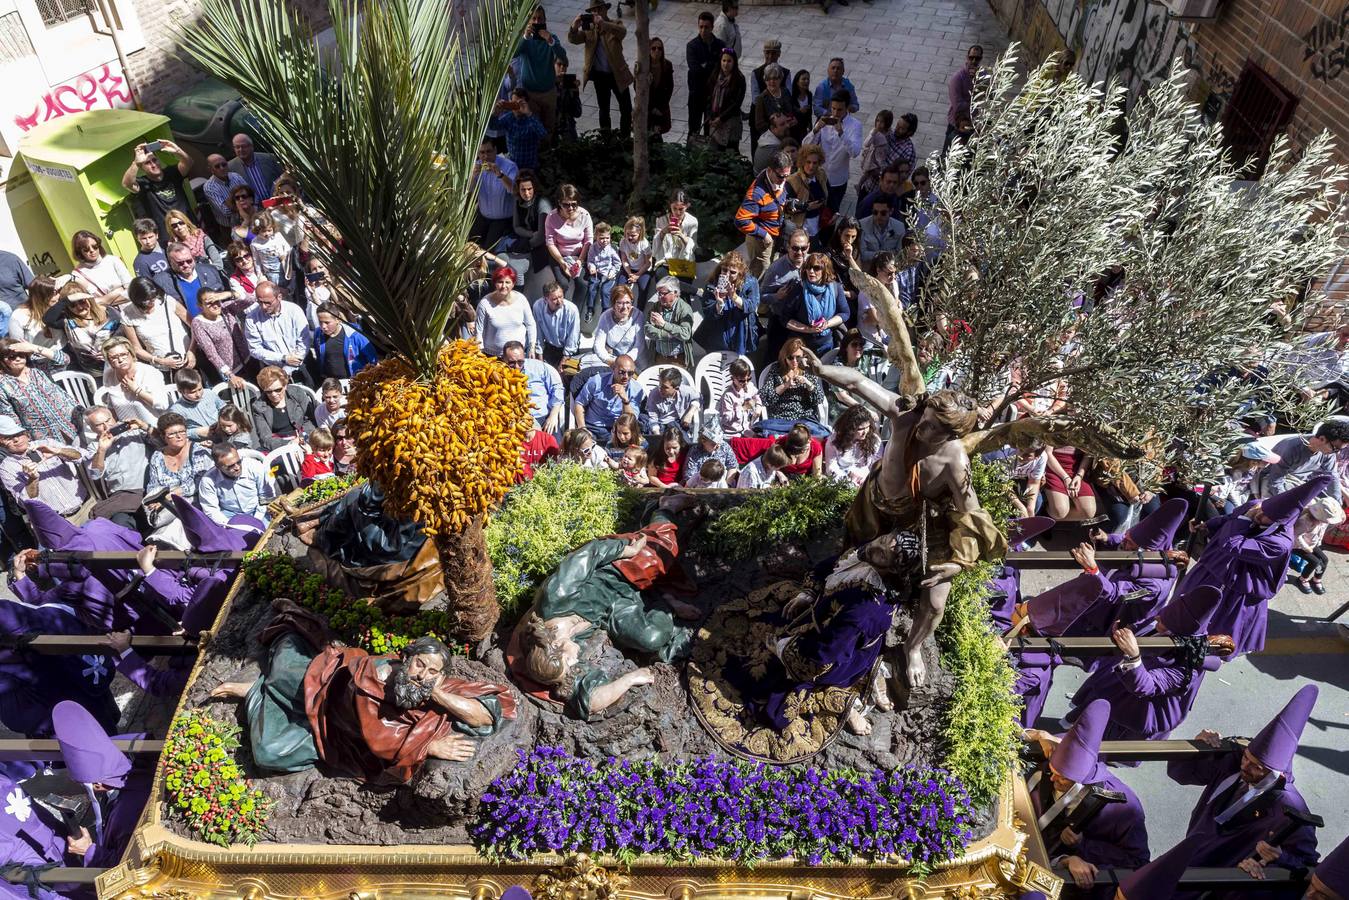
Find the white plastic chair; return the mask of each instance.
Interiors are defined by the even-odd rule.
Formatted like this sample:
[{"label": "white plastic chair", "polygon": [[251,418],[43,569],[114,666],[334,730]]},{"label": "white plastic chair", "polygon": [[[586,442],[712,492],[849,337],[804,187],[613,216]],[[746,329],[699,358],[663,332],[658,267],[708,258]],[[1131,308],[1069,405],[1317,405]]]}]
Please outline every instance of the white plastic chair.
[{"label": "white plastic chair", "polygon": [[305,454],[304,450],[299,444],[287,443],[267,453],[263,460],[265,469],[270,473],[275,469],[279,469],[286,490],[292,489],[299,486],[301,481],[301,467]]},{"label": "white plastic chair", "polygon": [[58,371],[50,377],[73,399],[76,405],[88,408],[95,405],[95,394],[99,387],[98,382],[89,374],[73,371]]},{"label": "white plastic chair", "polygon": [[170,406],[181,399],[181,392],[175,383],[168,383],[165,388],[167,397],[166,406]]},{"label": "white plastic chair", "polygon": [[696,365],[694,375],[700,398],[703,398],[703,407],[710,413],[714,412],[721,397],[731,382],[729,367],[737,359],[743,359],[750,367],[752,376],[754,368],[752,362],[746,357],[738,355],[732,351],[717,351],[706,355]]},{"label": "white plastic chair", "polygon": [[[697,383],[692,375],[684,368],[676,365],[655,365],[647,368],[637,376],[638,383],[648,395],[659,389],[661,371],[672,368],[681,374],[682,384],[690,386],[697,393]],[[703,413],[695,395],[693,433],[700,431]]]},{"label": "white plastic chair", "polygon": [[250,409],[252,400],[261,396],[259,389],[250,383],[245,383],[242,389],[234,389],[227,380],[212,388],[224,404],[231,404],[246,412]]}]

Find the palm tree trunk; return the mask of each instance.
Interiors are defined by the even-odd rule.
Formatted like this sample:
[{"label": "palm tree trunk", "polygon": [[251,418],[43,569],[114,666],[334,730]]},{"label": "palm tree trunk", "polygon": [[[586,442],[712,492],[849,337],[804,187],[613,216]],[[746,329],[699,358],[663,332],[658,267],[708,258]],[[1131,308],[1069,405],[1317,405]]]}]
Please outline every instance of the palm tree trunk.
[{"label": "palm tree trunk", "polygon": [[635,29],[637,53],[634,88],[635,92],[633,114],[633,185],[628,204],[630,213],[640,214],[640,199],[645,192],[649,178],[649,99],[651,74],[648,0],[636,0],[634,8],[636,19]]},{"label": "palm tree trunk", "polygon": [[436,548],[440,558],[449,611],[452,618],[456,638],[472,643],[479,642],[492,632],[500,613],[496,598],[492,577],[492,569],[486,546],[482,520],[478,518],[460,533],[442,534],[436,538]]}]

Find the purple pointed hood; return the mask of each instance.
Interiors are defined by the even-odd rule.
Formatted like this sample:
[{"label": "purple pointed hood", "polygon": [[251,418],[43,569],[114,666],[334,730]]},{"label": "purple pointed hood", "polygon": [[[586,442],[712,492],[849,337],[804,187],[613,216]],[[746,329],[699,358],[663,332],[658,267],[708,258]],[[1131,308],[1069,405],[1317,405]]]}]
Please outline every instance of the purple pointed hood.
[{"label": "purple pointed hood", "polygon": [[529,891],[523,887],[519,886],[513,886],[506,889],[501,896],[501,900],[531,900],[531,895]]},{"label": "purple pointed hood", "polygon": [[220,571],[206,578],[197,584],[181,619],[181,624],[187,637],[195,639],[202,632],[212,627],[218,615],[228,590],[230,579],[230,573]]},{"label": "purple pointed hood", "polygon": [[1040,635],[1051,637],[1061,636],[1102,594],[1103,582],[1099,576],[1082,573],[1077,577],[1030,598],[1027,602],[1027,612],[1033,626]]},{"label": "purple pointed hood", "polygon": [[1349,898],[1349,838],[1346,838],[1333,850],[1325,856],[1315,869],[1314,874],[1325,886],[1343,898]]},{"label": "purple pointed hood", "polygon": [[178,517],[193,548],[201,553],[241,551],[249,549],[244,534],[237,530],[224,527],[211,520],[207,515],[180,495],[172,494],[172,499]]},{"label": "purple pointed hood", "polygon": [[1098,759],[1099,747],[1103,733],[1110,716],[1110,702],[1104,699],[1096,699],[1089,704],[1054,750],[1050,759],[1053,770],[1063,777],[1078,783],[1093,784],[1102,781],[1106,776],[1106,768]]},{"label": "purple pointed hood", "polygon": [[73,780],[87,784],[98,782],[116,787],[125,786],[127,773],[131,770],[131,762],[112,742],[108,735],[89,712],[81,704],[71,701],[60,701],[52,712],[53,729],[66,765]]},{"label": "purple pointed hood", "polygon": [[1297,518],[1303,509],[1319,495],[1328,489],[1334,480],[1327,474],[1321,473],[1313,477],[1306,482],[1261,501],[1260,506],[1262,512],[1276,523],[1288,522]]},{"label": "purple pointed hood", "polygon": [[1250,742],[1247,749],[1266,767],[1288,776],[1291,772],[1292,762],[1297,750],[1301,734],[1318,697],[1318,687],[1308,684],[1299,689],[1285,706]]},{"label": "purple pointed hood", "polygon": [[1045,516],[1032,516],[1011,520],[1007,540],[1009,547],[1017,547],[1030,541],[1052,528],[1056,522],[1053,518]]},{"label": "purple pointed hood", "polygon": [[1161,611],[1158,618],[1170,634],[1179,636],[1203,634],[1222,599],[1221,591],[1210,585],[1201,585],[1188,591],[1183,595],[1172,598]]},{"label": "purple pointed hood", "polygon": [[1172,498],[1166,501],[1156,510],[1127,531],[1126,535],[1141,549],[1146,550],[1161,551],[1170,549],[1176,532],[1184,521],[1188,513],[1188,504],[1184,499]]},{"label": "purple pointed hood", "polygon": [[84,533],[82,529],[72,524],[48,505],[40,500],[26,500],[25,505],[30,524],[41,548],[51,550],[64,550]]},{"label": "purple pointed hood", "polygon": [[1191,834],[1165,853],[1123,878],[1119,885],[1119,890],[1126,900],[1149,900],[1174,896],[1180,879],[1203,842],[1212,837],[1204,834]]}]

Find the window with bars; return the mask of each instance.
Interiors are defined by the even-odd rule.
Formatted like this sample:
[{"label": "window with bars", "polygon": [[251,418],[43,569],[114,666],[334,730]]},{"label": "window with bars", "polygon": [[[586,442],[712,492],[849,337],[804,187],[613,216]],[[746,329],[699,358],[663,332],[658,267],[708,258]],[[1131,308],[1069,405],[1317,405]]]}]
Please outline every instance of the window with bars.
[{"label": "window with bars", "polygon": [[87,0],[36,0],[37,7],[44,23],[48,28],[85,16],[88,10]]},{"label": "window with bars", "polygon": [[1233,89],[1222,118],[1225,140],[1232,152],[1234,159],[1251,165],[1251,177],[1258,177],[1263,171],[1273,139],[1285,130],[1298,104],[1298,99],[1267,72],[1248,59]]},{"label": "window with bars", "polygon": [[36,55],[19,12],[16,11],[0,16],[0,64],[8,63]]}]

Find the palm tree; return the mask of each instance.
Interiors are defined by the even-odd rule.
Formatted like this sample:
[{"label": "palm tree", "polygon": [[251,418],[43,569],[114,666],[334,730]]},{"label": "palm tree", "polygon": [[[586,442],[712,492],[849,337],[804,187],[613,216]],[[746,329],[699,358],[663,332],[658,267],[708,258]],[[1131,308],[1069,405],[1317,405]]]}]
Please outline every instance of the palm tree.
[{"label": "palm tree", "polygon": [[185,28],[179,42],[201,69],[236,89],[258,120],[259,131],[328,223],[317,237],[332,276],[390,357],[355,378],[348,406],[359,449],[358,469],[383,487],[390,515],[413,518],[436,540],[461,637],[478,640],[490,632],[497,614],[480,521],[514,480],[528,402],[521,375],[483,356],[470,344],[444,344],[459,323],[456,305],[476,258],[466,242],[476,211],[478,145],[533,0],[479,0],[464,17],[452,14],[443,0],[328,0],[336,46],[322,50],[306,20],[285,0],[203,0],[200,17]]}]

